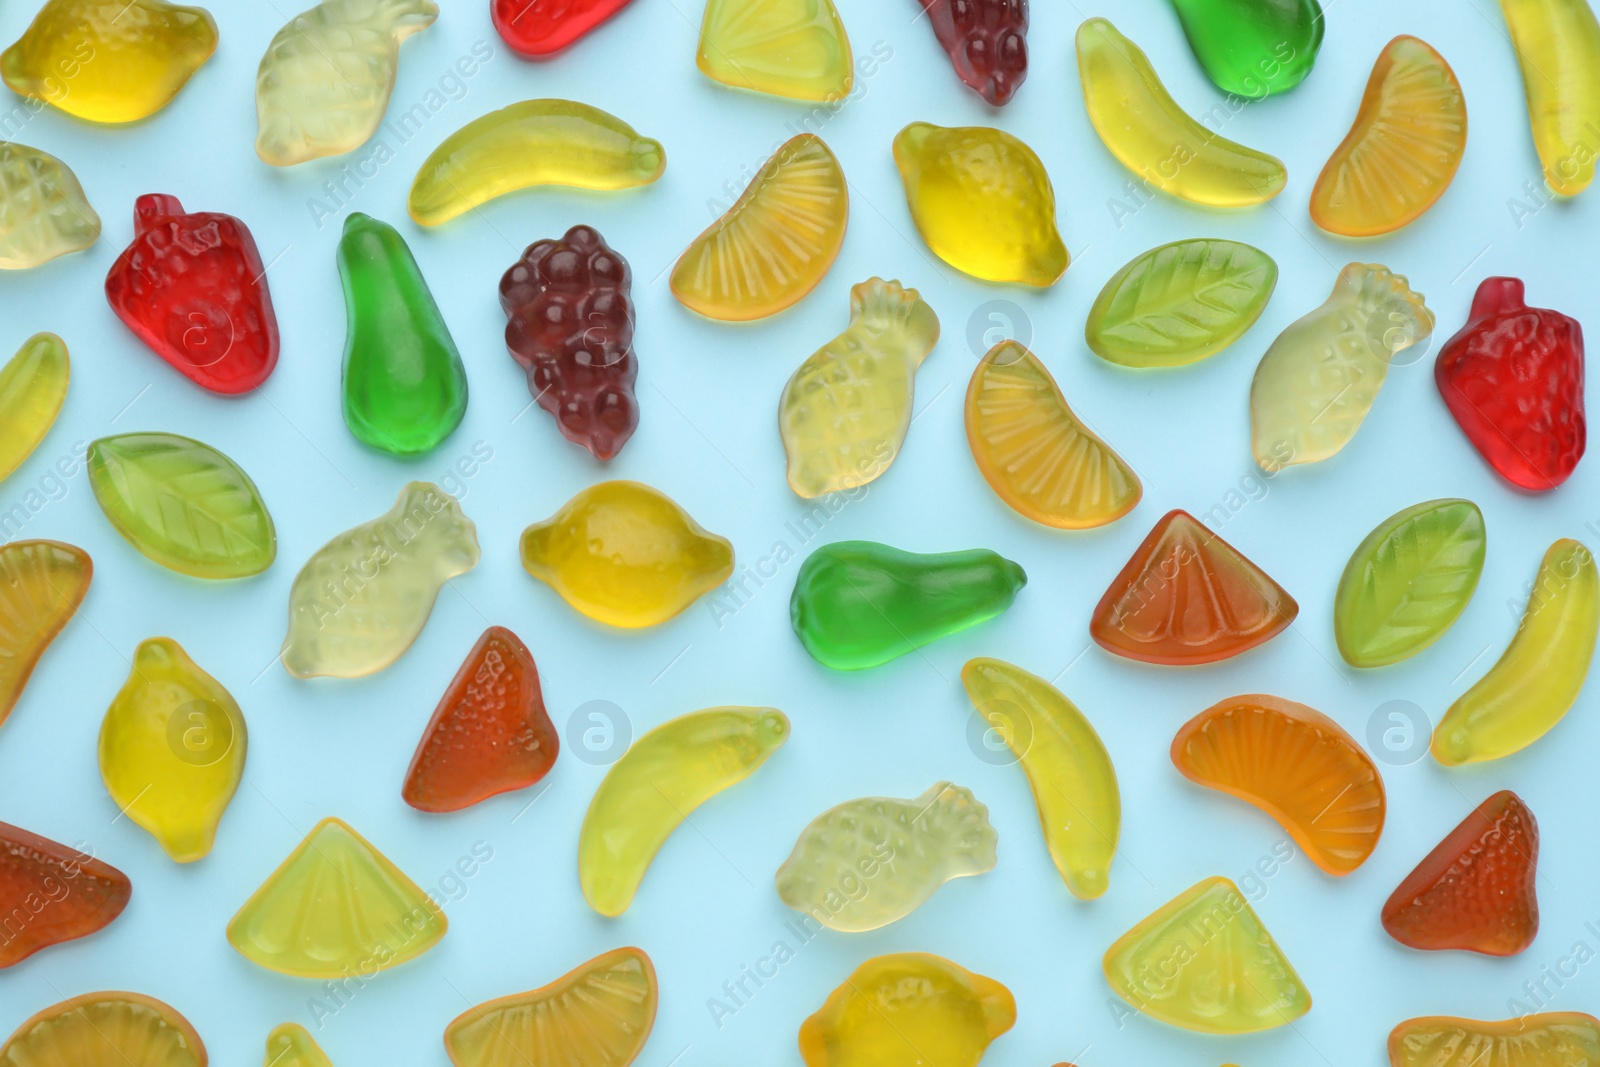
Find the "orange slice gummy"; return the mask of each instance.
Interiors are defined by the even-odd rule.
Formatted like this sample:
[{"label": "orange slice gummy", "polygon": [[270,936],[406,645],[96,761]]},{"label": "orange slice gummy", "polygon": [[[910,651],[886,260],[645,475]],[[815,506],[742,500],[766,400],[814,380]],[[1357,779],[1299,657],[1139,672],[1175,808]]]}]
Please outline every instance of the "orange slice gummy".
[{"label": "orange slice gummy", "polygon": [[1401,34],[1388,43],[1375,64],[1353,126],[1324,167],[1311,193],[1310,215],[1323,230],[1350,237],[1376,236],[1394,231],[1417,219],[1442,196],[1460,167],[1467,140],[1467,115],[1463,91],[1451,67],[1436,50],[1418,38]]},{"label": "orange slice gummy", "polygon": [[0,724],[4,723],[21,694],[41,655],[82,603],[92,579],[93,564],[88,554],[75,546],[48,540],[15,541],[0,547]]},{"label": "orange slice gummy", "polygon": [[1498,1022],[1439,1016],[1413,1018],[1396,1025],[1387,1040],[1390,1067],[1570,1067],[1586,1067],[1600,1062],[1600,1021],[1588,1014],[1575,1012],[1532,1013]]},{"label": "orange slice gummy", "polygon": [[639,1055],[653,1027],[658,1001],[656,973],[648,956],[640,948],[624,947],[602,954],[540,989],[492,1000],[472,1008],[451,1022],[444,1033],[445,1048],[454,1067],[518,1067],[536,1063],[541,1067],[625,1067]]},{"label": "orange slice gummy", "polygon": [[762,168],[732,208],[695,239],[675,264],[669,281],[674,296],[687,307],[710,318],[729,321],[748,321],[770,316],[798,302],[818,284],[833,264],[843,243],[848,217],[847,181],[835,155],[818,136],[803,133],[784,143]]},{"label": "orange slice gummy", "polygon": [[1165,665],[1196,665],[1228,659],[1267,641],[1292,623],[1299,611],[1293,598],[1250,560],[1186,512],[1174,509],[1159,521],[1103,595],[1090,621],[1091,637],[1109,652],[1132,659]]},{"label": "orange slice gummy", "polygon": [[203,1043],[193,1027],[176,1009],[154,998],[127,992],[97,992],[77,996],[54,1005],[27,1019],[0,1048],[0,1063],[10,1067],[204,1067],[209,1061]]},{"label": "orange slice gummy", "polygon": [[1273,816],[1321,869],[1335,876],[1346,875],[1364,863],[1377,845],[1385,820],[1385,791],[1377,767],[1357,742],[1332,719],[1305,705],[1268,695],[1253,694],[1228,698],[1203,711],[1179,729],[1170,748],[1173,764],[1189,780],[1247,801]]},{"label": "orange slice gummy", "polygon": [[1086,529],[1106,525],[1128,513],[1142,498],[1142,486],[1134,470],[1073,412],[1045,365],[1023,345],[1009,340],[995,345],[976,366],[966,394],[965,423],[969,447],[982,475],[1003,501],[1019,513],[1037,522],[1062,529]]}]

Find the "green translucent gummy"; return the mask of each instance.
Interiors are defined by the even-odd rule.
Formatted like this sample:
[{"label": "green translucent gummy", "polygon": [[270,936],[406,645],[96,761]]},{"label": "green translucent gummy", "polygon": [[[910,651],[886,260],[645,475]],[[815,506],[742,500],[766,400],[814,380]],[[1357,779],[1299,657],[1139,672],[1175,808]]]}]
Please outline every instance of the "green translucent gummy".
[{"label": "green translucent gummy", "polygon": [[791,623],[807,652],[826,666],[840,670],[864,669],[882,664],[939,639],[996,616],[1007,609],[1027,580],[1022,567],[990,551],[981,549],[922,555],[867,541],[846,541],[824,546],[809,556],[799,571],[791,601]]},{"label": "green translucent gummy", "polygon": [[1317,0],[1172,0],[1192,49],[1213,82],[1224,91],[1247,98],[1258,98],[1288,91],[1300,83],[1311,71],[1323,39],[1325,18]]},{"label": "green translucent gummy", "polygon": [[352,433],[367,445],[398,454],[419,454],[433,449],[453,432],[465,416],[468,389],[464,367],[455,344],[411,252],[397,230],[358,211],[348,217],[337,253],[349,322],[343,372],[343,407],[345,420]]}]

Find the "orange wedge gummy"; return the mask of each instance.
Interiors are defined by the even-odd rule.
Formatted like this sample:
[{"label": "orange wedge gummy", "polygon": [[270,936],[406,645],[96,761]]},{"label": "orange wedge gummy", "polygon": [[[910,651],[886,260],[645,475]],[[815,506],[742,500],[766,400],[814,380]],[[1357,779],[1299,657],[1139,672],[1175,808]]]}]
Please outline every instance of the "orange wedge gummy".
[{"label": "orange wedge gummy", "polygon": [[26,685],[40,657],[82,603],[91,582],[93,567],[89,554],[74,546],[50,540],[15,541],[0,547],[0,725],[8,717]]},{"label": "orange wedge gummy", "polygon": [[1396,1025],[1387,1040],[1390,1067],[1549,1067],[1582,1067],[1600,1062],[1600,1022],[1594,1016],[1576,1012],[1529,1013],[1501,1021],[1484,1021],[1455,1017],[1437,1016],[1413,1018]]},{"label": "orange wedge gummy", "polygon": [[77,996],[54,1005],[27,1019],[0,1048],[0,1064],[14,1067],[206,1067],[208,1057],[202,1041],[189,1022],[176,1009],[154,998],[128,992],[97,992]]}]

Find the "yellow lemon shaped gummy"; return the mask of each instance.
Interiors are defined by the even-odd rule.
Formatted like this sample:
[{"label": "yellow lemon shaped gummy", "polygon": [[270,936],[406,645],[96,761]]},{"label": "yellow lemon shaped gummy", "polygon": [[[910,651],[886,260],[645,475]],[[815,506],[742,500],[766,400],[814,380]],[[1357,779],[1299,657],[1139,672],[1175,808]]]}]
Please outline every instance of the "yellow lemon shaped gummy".
[{"label": "yellow lemon shaped gummy", "polygon": [[853,67],[850,43],[832,0],[706,0],[696,64],[705,75],[727,85],[782,97],[819,102],[842,102],[853,85]]},{"label": "yellow lemon shaped gummy", "polygon": [[70,361],[65,343],[54,333],[39,333],[29,338],[10,361],[0,370],[0,480],[6,478],[32,454],[54,423],[65,400],[70,376]]}]

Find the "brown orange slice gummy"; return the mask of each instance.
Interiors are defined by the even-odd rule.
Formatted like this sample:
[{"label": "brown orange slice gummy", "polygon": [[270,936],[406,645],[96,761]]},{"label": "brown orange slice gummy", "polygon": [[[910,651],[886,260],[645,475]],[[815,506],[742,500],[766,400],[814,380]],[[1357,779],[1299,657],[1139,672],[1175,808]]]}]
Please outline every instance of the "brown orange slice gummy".
[{"label": "brown orange slice gummy", "polygon": [[1388,1051],[1391,1067],[1560,1067],[1586,1067],[1600,1062],[1600,1021],[1588,1014],[1573,1012],[1534,1013],[1502,1021],[1485,1021],[1439,1016],[1414,1018],[1398,1024],[1389,1035]]},{"label": "brown orange slice gummy", "polygon": [[0,725],[5,721],[20,696],[41,655],[82,603],[91,581],[93,566],[88,554],[75,546],[48,540],[15,541],[0,547]]},{"label": "brown orange slice gummy", "polygon": [[1371,855],[1383,830],[1386,808],[1385,791],[1376,765],[1355,740],[1330,718],[1305,705],[1267,695],[1245,695],[1227,699],[1202,712],[1180,728],[1171,745],[1171,759],[1179,771],[1191,781],[1245,800],[1273,816],[1322,870],[1337,876],[1351,873]]},{"label": "brown orange slice gummy", "polygon": [[99,992],[80,995],[47,1008],[23,1023],[0,1048],[0,1064],[12,1067],[204,1067],[209,1061],[203,1043],[189,1022],[174,1008],[154,998],[128,992]]}]

